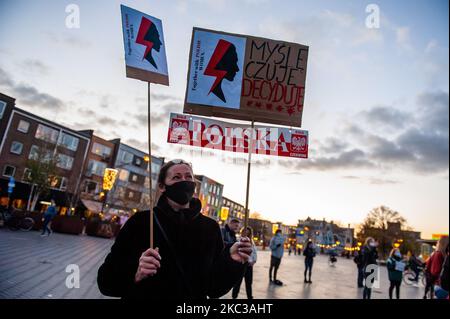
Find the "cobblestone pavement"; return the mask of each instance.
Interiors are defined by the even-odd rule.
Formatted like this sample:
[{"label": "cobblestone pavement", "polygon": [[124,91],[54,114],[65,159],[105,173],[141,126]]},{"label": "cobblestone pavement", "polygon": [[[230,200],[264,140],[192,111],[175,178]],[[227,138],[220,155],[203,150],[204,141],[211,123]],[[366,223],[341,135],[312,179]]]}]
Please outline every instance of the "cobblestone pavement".
[{"label": "cobblestone pavement", "polygon": [[[96,282],[97,271],[109,250],[113,240],[80,235],[81,236],[54,233],[49,237],[40,237],[38,232],[16,232],[0,229],[0,298],[35,298],[39,299],[68,298],[102,299],[107,298],[99,292]],[[352,260],[339,258],[336,267],[329,267],[326,256],[319,256],[315,258],[313,269],[312,284],[303,283],[304,260],[302,256],[284,254],[278,274],[278,278],[285,284],[279,287],[268,283],[268,273],[270,258],[270,254],[267,250],[258,252],[258,261],[255,266],[254,271],[253,294],[255,298],[285,298],[289,299],[328,298],[345,298],[356,299],[362,297],[362,290],[356,287],[356,268]],[[69,274],[65,268],[71,264],[79,265],[80,272],[80,288],[74,288],[70,289],[66,287],[66,279]],[[386,267],[382,267],[380,271],[381,276],[380,287],[373,290],[373,298],[388,298],[388,284]],[[407,286],[403,284],[401,290],[401,298],[421,298],[423,291],[423,287]],[[245,283],[242,282],[239,298],[246,298],[245,291]],[[223,297],[231,298],[231,292]]]}]

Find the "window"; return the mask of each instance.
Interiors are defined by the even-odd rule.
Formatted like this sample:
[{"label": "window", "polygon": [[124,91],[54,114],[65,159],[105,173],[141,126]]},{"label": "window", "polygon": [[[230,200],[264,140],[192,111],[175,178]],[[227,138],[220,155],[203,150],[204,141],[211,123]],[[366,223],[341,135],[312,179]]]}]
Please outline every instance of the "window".
[{"label": "window", "polygon": [[130,153],[126,151],[121,150],[121,155],[119,157],[123,163],[128,163],[126,164],[132,163],[133,159],[133,154]]},{"label": "window", "polygon": [[22,152],[23,148],[23,144],[19,142],[15,141],[13,141],[11,145],[10,152],[14,154],[20,155]]},{"label": "window", "polygon": [[143,159],[139,157],[134,157],[134,165],[140,167],[142,163]]},{"label": "window", "polygon": [[53,177],[49,177],[50,185],[51,188],[55,188],[59,189],[61,185],[62,178],[58,176],[51,176]]},{"label": "window", "polygon": [[101,162],[93,160],[90,160],[88,165],[88,169],[87,174],[90,175],[95,174],[93,175],[103,176],[105,170],[107,166],[106,163]]},{"label": "window", "polygon": [[36,161],[40,159],[43,161],[41,162],[49,162],[52,157],[52,155],[51,151],[47,150],[46,149],[45,154],[40,152],[40,148],[38,146],[34,145],[33,144],[30,150],[29,156],[28,158]]},{"label": "window", "polygon": [[6,102],[2,101],[0,101],[0,120],[3,116],[4,112],[6,108]]},{"label": "window", "polygon": [[70,156],[63,154],[59,154],[58,157],[58,161],[57,166],[64,169],[69,170],[71,169],[73,164],[74,158]]},{"label": "window", "polygon": [[39,151],[39,147],[35,145],[32,145],[31,150],[30,148],[29,159],[36,160],[38,160],[39,154],[38,155]]},{"label": "window", "polygon": [[129,171],[128,171],[124,169],[120,169],[119,175],[119,179],[122,181],[128,181],[129,175]]},{"label": "window", "polygon": [[[152,172],[159,172],[161,168],[161,165],[157,164],[152,162],[151,166]],[[148,167],[147,170],[148,172]]]},{"label": "window", "polygon": [[131,181],[133,182],[137,182],[138,180],[138,175],[134,174],[132,174],[131,177]]},{"label": "window", "polygon": [[131,199],[134,197],[134,194],[131,190],[128,194],[128,198]]},{"label": "window", "polygon": [[62,190],[66,190],[67,188],[67,178],[63,177],[62,176],[60,188]]},{"label": "window", "polygon": [[126,189],[124,187],[120,186],[118,186],[116,190],[117,194],[117,197],[123,199],[125,197],[125,193]]},{"label": "window", "polygon": [[79,140],[79,139],[75,137],[64,132],[62,132],[59,139],[58,144],[63,146],[68,149],[74,151],[76,151],[78,146]]},{"label": "window", "polygon": [[22,181],[26,182],[30,182],[31,180],[31,170],[29,168],[25,168],[24,171]]},{"label": "window", "polygon": [[42,140],[53,143],[56,143],[58,138],[59,132],[58,130],[49,127],[41,124],[39,124],[37,129],[36,132],[35,137]]},{"label": "window", "polygon": [[14,177],[16,168],[14,166],[6,165],[5,165],[3,173],[3,176],[12,177]]},{"label": "window", "polygon": [[91,194],[95,194],[97,191],[98,184],[97,183],[93,181],[87,180],[86,182],[85,180],[83,191],[86,193]]},{"label": "window", "polygon": [[20,120],[18,125],[17,130],[23,133],[28,133],[29,128],[30,124],[29,122],[22,120]]},{"label": "window", "polygon": [[150,201],[150,197],[149,194],[142,194],[140,203],[143,205],[149,205]]},{"label": "window", "polygon": [[96,154],[103,157],[109,157],[111,154],[111,148],[101,144],[95,142],[93,145],[92,149],[92,153]]}]

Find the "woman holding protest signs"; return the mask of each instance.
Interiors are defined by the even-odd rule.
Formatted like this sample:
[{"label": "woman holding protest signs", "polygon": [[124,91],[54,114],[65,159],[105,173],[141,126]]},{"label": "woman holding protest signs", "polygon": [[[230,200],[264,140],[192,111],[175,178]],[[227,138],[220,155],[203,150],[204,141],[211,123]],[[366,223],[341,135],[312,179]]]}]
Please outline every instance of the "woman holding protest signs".
[{"label": "woman holding protest signs", "polygon": [[126,298],[196,298],[219,297],[227,293],[243,275],[246,264],[252,251],[250,239],[245,237],[231,245],[224,245],[219,226],[217,222],[201,214],[201,202],[193,197],[195,186],[194,175],[190,164],[181,160],[174,160],[167,163],[161,168],[158,179],[158,187],[161,195],[154,210],[154,234],[155,249],[149,248],[150,216],[149,211],[138,212],[130,218],[121,230],[105,261],[98,271],[98,286],[104,295]]}]

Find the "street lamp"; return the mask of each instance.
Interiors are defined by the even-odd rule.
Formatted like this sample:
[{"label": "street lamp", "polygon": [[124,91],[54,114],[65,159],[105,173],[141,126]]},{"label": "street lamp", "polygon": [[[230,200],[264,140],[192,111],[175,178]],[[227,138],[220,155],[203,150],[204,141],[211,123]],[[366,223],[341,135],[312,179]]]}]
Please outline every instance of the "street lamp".
[{"label": "street lamp", "polygon": [[104,191],[100,193],[101,196],[103,192],[103,195],[102,207],[101,211],[103,214],[105,206],[108,192],[112,189],[116,180],[118,174],[118,170],[116,169],[110,168],[106,168],[104,172],[103,179],[103,190]]}]

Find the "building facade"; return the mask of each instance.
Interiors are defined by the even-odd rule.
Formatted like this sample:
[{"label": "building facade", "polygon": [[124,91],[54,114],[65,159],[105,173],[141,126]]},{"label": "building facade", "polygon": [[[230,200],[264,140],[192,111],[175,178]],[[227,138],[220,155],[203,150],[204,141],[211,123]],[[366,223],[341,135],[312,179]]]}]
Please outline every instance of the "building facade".
[{"label": "building facade", "polygon": [[202,214],[210,217],[218,221],[219,221],[220,217],[220,210],[223,205],[222,204],[223,185],[212,179],[206,176],[202,175],[195,175],[195,179],[197,180],[197,184],[195,196],[201,201],[202,205]]},{"label": "building facade", "polygon": [[[123,143],[118,143],[118,149],[115,161],[114,166],[118,171],[118,176],[114,186],[108,195],[107,203],[112,210],[136,211],[149,209],[150,201],[150,195],[149,191],[150,185],[148,165],[149,158],[148,154]],[[152,170],[152,191],[154,200],[157,194],[157,177],[161,167],[164,163],[164,158],[160,157],[152,156],[152,160],[151,164]]]},{"label": "building facade", "polygon": [[228,198],[223,196],[222,199],[222,208],[228,208],[228,216],[226,220],[224,220],[225,223],[229,221],[231,219],[237,219],[243,224],[245,216],[245,207],[242,205]]},{"label": "building facade", "polygon": [[55,162],[56,168],[49,177],[50,188],[49,193],[41,195],[36,203],[35,209],[39,210],[42,208],[41,201],[47,201],[51,198],[55,200],[59,210],[64,213],[74,205],[79,188],[90,145],[90,137],[84,133],[73,130],[15,107],[15,100],[0,93],[0,175],[0,189],[1,205],[8,203],[7,184],[12,177],[15,181],[15,187],[10,200],[10,204],[19,209],[25,209],[29,208],[32,196],[37,188],[30,181],[31,168],[29,167],[34,160],[42,163]]},{"label": "building facade", "polygon": [[103,201],[106,195],[102,187],[105,168],[114,168],[116,160],[120,139],[112,140],[106,140],[94,134],[93,130],[81,131],[91,137],[91,144],[89,150],[87,160],[85,164],[83,176],[80,187],[79,198],[82,205],[91,212],[96,213],[101,212]]},{"label": "building facade", "polygon": [[337,225],[332,221],[328,223],[325,219],[321,220],[315,220],[308,217],[306,220],[299,220],[298,222],[296,234],[297,242],[305,242],[310,240],[321,247],[331,247],[341,249],[352,247],[357,243],[354,237],[354,228],[346,227],[341,227]]}]

